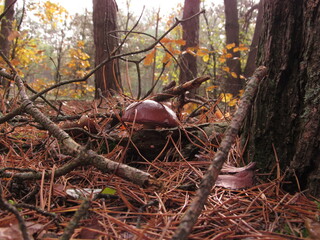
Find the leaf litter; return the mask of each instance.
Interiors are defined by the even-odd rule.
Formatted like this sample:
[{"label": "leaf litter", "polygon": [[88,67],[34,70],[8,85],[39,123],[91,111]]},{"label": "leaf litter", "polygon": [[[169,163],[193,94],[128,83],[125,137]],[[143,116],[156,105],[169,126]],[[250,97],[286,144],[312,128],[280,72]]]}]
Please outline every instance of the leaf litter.
[{"label": "leaf litter", "polygon": [[[175,142],[158,157],[147,161],[141,156],[126,156],[128,146],[117,143],[113,146],[103,145],[102,140],[111,136],[111,131],[107,135],[87,142],[94,148],[105,148],[103,154],[115,161],[135,160],[130,164],[149,173],[162,183],[162,188],[144,188],[109,173],[103,173],[92,167],[80,167],[58,178],[19,182],[14,179],[2,179],[3,195],[15,205],[27,223],[29,234],[36,239],[58,239],[83,201],[83,197],[92,199],[91,205],[87,213],[77,226],[71,239],[170,239],[178,225],[180,220],[192,199],[204,173],[210,163],[210,159],[214,154],[214,148],[211,144],[202,146],[202,151],[192,159],[187,159],[181,152],[181,142]],[[237,142],[230,153],[224,172],[214,188],[193,230],[188,239],[306,239],[318,239],[320,201],[302,192],[291,194],[282,190],[284,175],[279,175],[274,179],[271,172],[267,178],[257,170],[247,169],[245,160],[241,158]],[[10,168],[14,171],[26,171],[35,170],[41,172],[54,169],[67,162],[71,158],[63,154],[54,139],[45,132],[35,127],[32,122],[26,122],[20,126],[6,126],[13,131],[1,137],[0,144],[2,150],[0,157],[3,168]],[[0,239],[22,239],[17,226],[17,221],[11,213],[0,210]],[[97,103],[85,103],[78,101],[69,101],[61,107],[66,114],[97,114],[102,112],[115,112],[115,109],[103,110],[97,107]],[[233,183],[243,178],[243,172],[250,175],[250,181],[241,186],[232,187]],[[73,197],[67,194],[70,189],[86,190],[86,196]],[[119,142],[128,135],[123,133],[126,129],[119,125],[111,130],[120,136]],[[107,189],[111,189],[112,194],[103,194],[99,197],[94,197],[93,189]],[[95,122],[108,128],[111,118],[105,122],[100,118],[93,118]],[[20,203],[27,203],[34,207],[19,206]],[[255,179],[255,184],[251,183],[251,179]],[[231,185],[229,179],[234,179]]]}]

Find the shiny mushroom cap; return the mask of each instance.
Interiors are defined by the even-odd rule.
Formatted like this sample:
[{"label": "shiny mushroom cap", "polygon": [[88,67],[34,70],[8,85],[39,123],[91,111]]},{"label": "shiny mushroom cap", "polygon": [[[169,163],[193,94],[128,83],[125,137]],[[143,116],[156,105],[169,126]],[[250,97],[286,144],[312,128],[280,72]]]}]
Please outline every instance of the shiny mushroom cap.
[{"label": "shiny mushroom cap", "polygon": [[150,127],[160,126],[165,127],[175,127],[179,125],[179,122],[177,117],[173,110],[166,106],[162,104],[152,100],[144,100],[144,101],[132,103],[126,108],[121,119],[125,122],[134,122],[146,125]]}]

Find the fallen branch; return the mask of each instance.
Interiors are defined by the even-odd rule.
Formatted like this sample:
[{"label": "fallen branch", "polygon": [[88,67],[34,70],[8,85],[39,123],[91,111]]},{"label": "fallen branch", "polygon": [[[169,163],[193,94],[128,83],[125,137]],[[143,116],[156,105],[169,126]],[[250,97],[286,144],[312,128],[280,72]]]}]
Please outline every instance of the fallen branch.
[{"label": "fallen branch", "polygon": [[[19,90],[21,98],[21,109],[30,115],[56,138],[57,138],[67,153],[74,157],[74,160],[55,170],[55,177],[57,177],[67,173],[79,166],[90,165],[95,167],[103,172],[108,172],[114,174],[119,177],[126,179],[134,183],[144,187],[153,186],[160,186],[160,184],[149,174],[140,170],[121,163],[118,163],[108,159],[98,154],[91,150],[88,150],[73,140],[65,131],[60,128],[39,110],[27,96],[24,84],[22,80],[17,74],[14,68],[10,65],[11,68],[15,75],[14,80]],[[25,180],[28,179],[41,179],[41,172],[8,173],[3,171],[0,174],[1,177],[11,177]],[[44,177],[48,178],[51,176],[51,171],[47,171]]]},{"label": "fallen branch", "polygon": [[198,88],[202,83],[210,79],[210,77],[208,76],[202,76],[189,81],[180,85],[166,90],[161,93],[154,95],[151,99],[159,102],[164,101],[171,98],[175,96],[178,96],[192,89]]},{"label": "fallen branch", "polygon": [[91,202],[87,199],[83,201],[79,208],[74,215],[67,226],[65,227],[63,235],[60,238],[60,240],[67,240],[71,239],[72,236],[81,219],[87,214],[88,214],[88,211],[91,205]]},{"label": "fallen branch", "polygon": [[[8,78],[9,79],[14,79],[15,83],[18,87],[22,102],[20,106],[8,114],[0,118],[0,124],[11,119],[15,116],[24,112],[28,113],[30,115],[56,138],[57,138],[68,154],[76,158],[72,161],[71,161],[55,171],[55,177],[68,172],[79,166],[87,165],[91,165],[103,172],[109,172],[140,185],[145,187],[152,186],[160,186],[159,182],[149,174],[121,163],[114,162],[95,153],[86,149],[77,143],[63,130],[55,124],[38,109],[36,107],[33,103],[35,99],[41,96],[45,93],[57,87],[72,83],[85,81],[96,71],[108,62],[114,59],[144,52],[152,49],[173,29],[181,23],[190,19],[204,12],[203,10],[188,18],[181,20],[176,19],[176,23],[156,41],[145,49],[140,50],[129,53],[125,53],[117,55],[113,55],[108,57],[88,73],[87,75],[80,79],[74,79],[56,84],[36,94],[29,98],[26,92],[24,83],[17,73],[8,59],[0,52],[1,56],[7,63],[13,73],[12,75],[7,74],[5,70],[0,70],[0,75]],[[10,177],[24,179],[41,179],[41,173],[39,172],[9,173],[1,170],[0,175],[2,177]],[[202,83],[201,79],[196,79],[188,84],[193,88],[200,85]],[[177,92],[186,92],[185,88],[181,88],[177,87]],[[52,171],[47,171],[45,175],[46,178],[50,177]]]},{"label": "fallen branch", "polygon": [[27,231],[27,227],[23,217],[19,214],[19,212],[16,207],[11,204],[7,202],[3,196],[2,187],[1,183],[0,186],[0,209],[5,210],[3,211],[8,211],[15,215],[16,218],[18,222],[19,227],[21,231],[23,239],[25,240],[29,240],[31,239]]},{"label": "fallen branch", "polygon": [[208,169],[203,178],[199,188],[197,191],[196,195],[188,209],[181,220],[179,225],[172,239],[176,240],[181,239],[186,239],[190,233],[198,218],[211,191],[211,190],[215,183],[226,158],[231,147],[234,142],[240,128],[241,127],[249,109],[256,94],[261,79],[263,79],[267,72],[265,66],[260,66],[255,72],[248,83],[244,93],[240,100],[239,107],[236,112],[228,128],[225,133],[225,135]]}]

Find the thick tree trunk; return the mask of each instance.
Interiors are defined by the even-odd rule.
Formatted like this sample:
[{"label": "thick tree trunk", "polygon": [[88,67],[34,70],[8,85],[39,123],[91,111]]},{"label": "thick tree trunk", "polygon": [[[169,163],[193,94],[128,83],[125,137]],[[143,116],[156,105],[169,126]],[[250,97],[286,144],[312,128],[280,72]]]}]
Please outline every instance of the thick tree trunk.
[{"label": "thick tree trunk", "polygon": [[263,1],[265,0],[260,0],[260,2],[258,8],[258,13],[257,17],[256,22],[254,33],[251,44],[250,48],[250,52],[249,52],[246,64],[244,71],[244,75],[246,78],[251,77],[257,66],[256,65],[256,58],[258,49],[258,45],[261,32],[261,28],[263,17]]},{"label": "thick tree trunk", "polygon": [[[272,0],[265,0],[264,11],[263,35],[260,42],[259,53],[259,63],[268,67],[268,76],[262,83],[245,131],[249,139],[248,151],[250,160],[255,161],[266,170],[271,169],[276,163],[276,154],[279,160],[282,170],[289,168],[288,177],[293,183],[290,187],[299,186],[303,189],[307,189],[315,195],[320,196],[320,84],[320,70],[319,66],[320,56],[320,6],[319,1],[306,1],[300,0],[294,1]],[[298,179],[299,185],[295,185]]]},{"label": "thick tree trunk", "polygon": [[[14,0],[5,0],[5,9],[6,9],[11,5],[12,5],[10,9],[7,12],[4,18],[2,18],[1,22],[0,41],[0,49],[6,57],[10,58],[10,46],[11,44],[9,39],[8,38],[12,30],[12,23],[14,19]],[[0,83],[6,90],[9,86],[9,81],[8,81],[4,79]]]},{"label": "thick tree trunk", "polygon": [[[243,87],[243,81],[240,77],[241,71],[240,56],[240,52],[233,52],[233,47],[227,51],[232,54],[232,58],[227,58],[227,66],[229,67],[230,71],[236,73],[237,77],[232,76],[229,72],[226,79],[222,83],[221,87],[223,92],[232,94],[236,96]],[[239,45],[239,24],[238,19],[237,0],[224,0],[225,10],[225,16],[226,20],[225,24],[226,40],[226,44],[230,44],[234,43],[237,48]]]},{"label": "thick tree trunk", "polygon": [[[97,65],[109,56],[116,48],[118,44],[117,39],[115,33],[109,34],[112,30],[113,31],[117,29],[117,6],[115,0],[93,0],[93,17],[94,31],[95,55],[95,65]],[[113,94],[121,89],[120,79],[119,68],[118,60],[114,60],[106,64],[95,73],[95,85],[96,89],[95,98],[99,98],[99,94],[98,89],[102,91],[103,96],[108,96],[111,94]]]},{"label": "thick tree trunk", "polygon": [[[189,48],[193,47],[197,48],[199,44],[199,15],[191,19],[182,23],[183,33],[183,38],[187,43],[181,47],[181,51],[185,51]],[[186,52],[181,55],[180,61],[181,65],[179,80],[180,84],[184,83],[191,80],[197,76],[197,62],[196,56]],[[200,11],[200,0],[185,0],[183,14],[183,19],[189,18],[194,15]]]}]

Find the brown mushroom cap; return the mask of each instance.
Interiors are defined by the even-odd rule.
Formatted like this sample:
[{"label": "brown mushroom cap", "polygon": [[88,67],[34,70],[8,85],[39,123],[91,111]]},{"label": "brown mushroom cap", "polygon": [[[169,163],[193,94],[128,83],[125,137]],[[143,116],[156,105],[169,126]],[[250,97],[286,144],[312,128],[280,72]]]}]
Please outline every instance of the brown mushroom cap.
[{"label": "brown mushroom cap", "polygon": [[179,125],[179,122],[177,117],[173,110],[166,106],[162,104],[152,100],[144,100],[146,101],[137,102],[130,104],[125,110],[121,119],[125,122],[131,122],[135,121],[137,123],[146,124],[156,126],[171,127],[175,127]]}]

